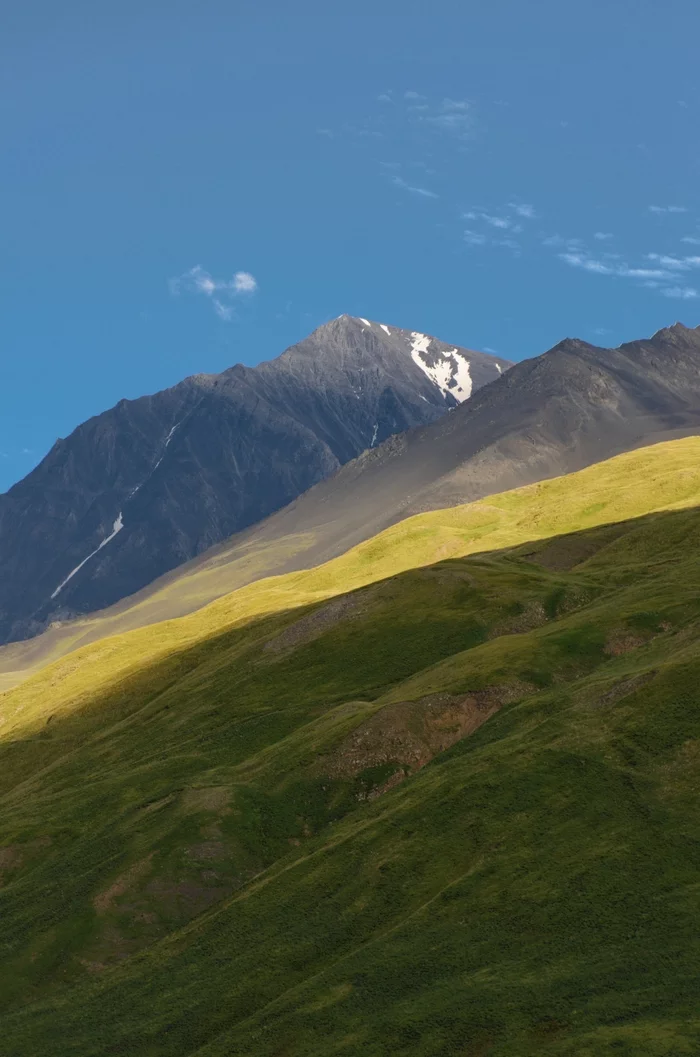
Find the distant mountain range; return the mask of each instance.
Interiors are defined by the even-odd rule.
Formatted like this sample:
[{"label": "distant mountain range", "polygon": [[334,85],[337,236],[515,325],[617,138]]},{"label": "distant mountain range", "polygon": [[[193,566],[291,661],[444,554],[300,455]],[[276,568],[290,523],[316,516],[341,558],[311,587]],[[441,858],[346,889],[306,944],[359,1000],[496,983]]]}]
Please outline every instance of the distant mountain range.
[{"label": "distant mountain range", "polygon": [[[15,644],[0,652],[0,673],[22,671],[98,638],[193,611],[208,602],[259,578],[310,567],[328,560],[404,518],[419,512],[450,506],[565,473],[637,447],[700,432],[700,330],[676,324],[648,338],[608,350],[569,338],[539,357],[516,364],[447,415],[396,436],[363,453],[275,514],[248,528],[92,618],[51,629],[32,642]],[[122,532],[99,553],[93,577]],[[357,329],[357,321],[338,321],[338,330]],[[400,332],[411,350],[421,339]],[[429,408],[437,418],[441,406],[435,401]],[[93,582],[86,578],[84,592],[89,597]],[[171,472],[175,489],[177,462]]]},{"label": "distant mountain range", "polygon": [[218,375],[197,375],[163,392],[120,404],[78,427],[67,439],[59,439],[39,466],[0,498],[0,643],[39,634],[49,624],[109,606],[219,542],[267,517],[365,451],[380,445],[393,434],[432,423],[512,365],[506,360],[450,345],[429,336],[345,315],[323,326],[275,360],[251,368],[238,365]]}]

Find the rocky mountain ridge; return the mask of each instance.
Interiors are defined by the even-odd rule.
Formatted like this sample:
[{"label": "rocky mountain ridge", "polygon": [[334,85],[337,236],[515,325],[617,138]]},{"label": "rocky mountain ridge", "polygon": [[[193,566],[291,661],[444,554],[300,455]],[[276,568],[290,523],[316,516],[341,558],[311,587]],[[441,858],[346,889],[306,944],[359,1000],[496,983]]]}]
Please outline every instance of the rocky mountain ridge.
[{"label": "rocky mountain ridge", "polygon": [[509,361],[453,346],[426,335],[343,315],[325,325],[275,359],[252,368],[239,364],[217,375],[197,375],[155,395],[127,401],[79,426],[68,438],[59,440],[37,468],[0,498],[0,643],[25,638],[43,630],[47,625],[110,605],[236,532],[258,522],[393,433],[433,422],[510,366]]}]

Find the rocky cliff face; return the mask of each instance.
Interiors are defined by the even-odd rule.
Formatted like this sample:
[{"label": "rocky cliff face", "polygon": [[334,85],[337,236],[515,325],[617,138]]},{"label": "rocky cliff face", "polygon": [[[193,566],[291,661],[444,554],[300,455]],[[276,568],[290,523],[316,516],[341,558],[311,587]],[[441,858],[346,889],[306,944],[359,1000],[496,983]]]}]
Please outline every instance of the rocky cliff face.
[{"label": "rocky cliff face", "polygon": [[345,316],[325,325],[275,360],[250,368],[238,365],[218,375],[198,375],[156,395],[125,402],[79,426],[69,438],[60,440],[32,473],[0,498],[0,643],[36,634],[49,624],[109,605],[223,539],[271,514],[360,454],[398,432],[432,422],[507,369],[510,362],[449,345],[421,334]]}]

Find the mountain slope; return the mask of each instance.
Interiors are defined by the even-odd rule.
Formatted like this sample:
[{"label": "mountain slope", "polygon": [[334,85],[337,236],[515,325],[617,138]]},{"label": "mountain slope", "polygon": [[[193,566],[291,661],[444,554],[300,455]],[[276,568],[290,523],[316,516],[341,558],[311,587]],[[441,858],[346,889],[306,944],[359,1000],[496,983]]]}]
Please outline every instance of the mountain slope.
[{"label": "mountain slope", "polygon": [[350,463],[267,520],[243,532],[111,610],[49,632],[32,644],[20,644],[0,653],[0,670],[13,682],[26,670],[98,637],[188,612],[259,577],[309,567],[330,559],[412,513],[459,503],[577,469],[617,453],[659,440],[700,432],[700,329],[692,330],[677,324],[647,339],[606,350],[568,339],[536,359],[521,362],[441,420],[393,438]]},{"label": "mountain slope", "polygon": [[[636,1053],[659,1057],[698,1051],[699,814],[696,793],[700,755],[698,543],[700,539],[700,439],[692,438],[628,454],[565,478],[405,522],[325,568],[251,586],[189,617],[89,646],[3,697],[0,736],[0,895],[5,951],[0,977],[4,1053],[91,1057],[123,1052],[133,1057],[290,1057],[483,1054],[495,1057]],[[355,586],[364,575],[367,587],[338,597],[338,585]]]},{"label": "mountain slope", "polygon": [[41,631],[49,622],[107,606],[239,530],[264,518],[368,448],[409,427],[431,422],[509,366],[507,361],[450,346],[419,334],[344,316],[326,325],[276,359],[253,368],[238,365],[216,376],[195,376],[166,391],[134,401],[125,401],[79,427],[67,440],[59,440],[40,465],[0,499],[0,642],[23,638]]}]

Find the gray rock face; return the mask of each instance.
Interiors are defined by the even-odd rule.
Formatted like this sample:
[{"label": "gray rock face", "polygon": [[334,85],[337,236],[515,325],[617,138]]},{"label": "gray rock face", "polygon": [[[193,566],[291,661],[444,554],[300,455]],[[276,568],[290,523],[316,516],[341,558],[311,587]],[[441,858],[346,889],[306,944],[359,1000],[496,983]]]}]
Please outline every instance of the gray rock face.
[{"label": "gray rock face", "polygon": [[[676,324],[649,338],[606,350],[575,339],[567,339],[539,357],[519,363],[442,420],[388,439],[378,450],[366,452],[255,529],[254,535],[244,534],[246,546],[253,537],[259,547],[303,533],[311,542],[289,558],[279,546],[280,559],[265,572],[266,576],[324,562],[407,516],[428,510],[448,507],[573,471],[640,446],[700,432],[700,330]],[[234,538],[226,547],[227,560],[234,561],[245,542]]]},{"label": "gray rock face", "polygon": [[197,375],[168,390],[133,401],[123,401],[77,428],[66,440],[59,440],[39,466],[0,499],[0,643],[37,635],[52,621],[63,620],[110,605],[218,542],[271,514],[366,450],[380,444],[394,433],[432,422],[511,366],[508,361],[458,348],[412,332],[345,316],[324,326],[274,360],[252,368],[238,365],[218,375]]}]

